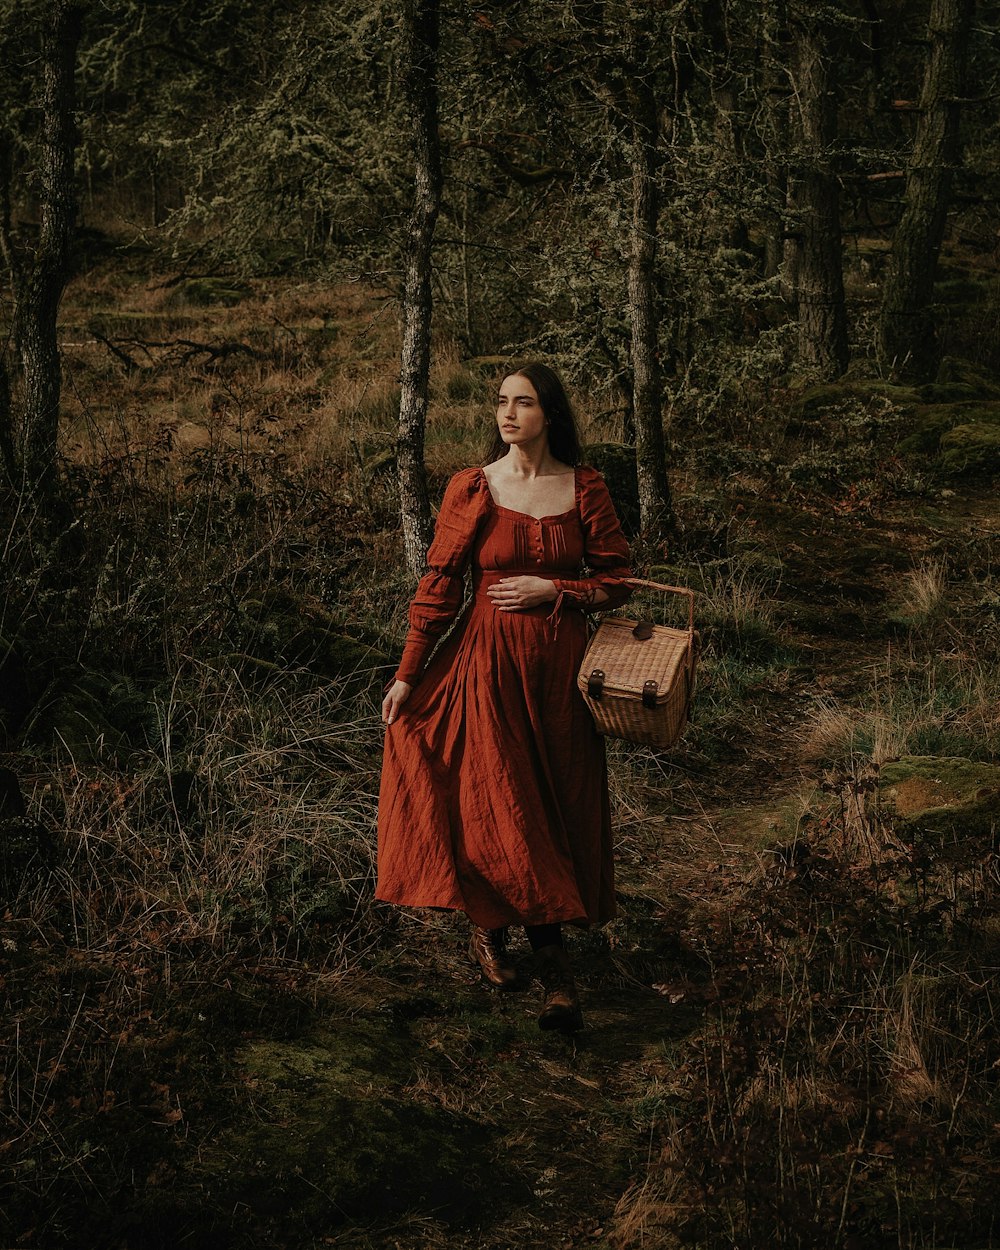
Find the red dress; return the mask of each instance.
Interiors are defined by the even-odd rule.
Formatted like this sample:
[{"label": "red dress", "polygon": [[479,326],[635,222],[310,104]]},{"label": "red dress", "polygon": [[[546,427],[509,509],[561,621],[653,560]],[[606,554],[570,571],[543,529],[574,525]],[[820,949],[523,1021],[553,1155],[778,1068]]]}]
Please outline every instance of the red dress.
[{"label": "red dress", "polygon": [[[397,677],[416,686],[386,734],[379,806],[378,898],[402,905],[460,909],[481,927],[558,922],[600,923],[615,915],[612,836],[603,742],[575,685],[587,637],[586,607],[598,587],[615,607],[631,593],[620,581],[629,575],[627,545],[603,479],[593,468],[577,467],[575,506],[563,514],[538,519],[495,504],[482,468],[463,470],[450,480],[438,517],[428,565],[409,610],[410,630]],[[529,573],[554,580],[559,595],[554,605],[500,613],[486,596],[486,588],[501,577]],[[458,624],[428,663],[428,657],[461,608],[465,573],[471,571],[472,597]]]}]

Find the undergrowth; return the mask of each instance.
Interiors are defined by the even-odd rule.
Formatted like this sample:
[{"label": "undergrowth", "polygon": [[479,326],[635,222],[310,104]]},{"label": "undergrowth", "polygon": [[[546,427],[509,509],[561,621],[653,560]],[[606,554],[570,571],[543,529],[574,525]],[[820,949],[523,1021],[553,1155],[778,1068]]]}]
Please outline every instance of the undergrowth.
[{"label": "undergrowth", "polygon": [[[12,1128],[0,1146],[9,1186],[0,1217],[8,1244],[143,1246],[213,1238],[192,1188],[171,1208],[171,1188],[217,1142],[239,1081],[232,1057],[253,1037],[291,1037],[346,995],[345,1019],[377,1018],[402,1048],[430,1039],[399,1095],[506,1131],[514,1158],[532,1145],[532,1128],[505,1106],[529,1078],[565,1142],[581,1124],[602,1145],[622,1199],[603,1225],[580,1216],[570,1243],[630,1247],[985,1248],[998,1240],[991,1206],[975,1197],[997,1174],[995,937],[1000,930],[995,820],[966,833],[907,826],[883,794],[882,771],[904,755],[1000,760],[1000,695],[993,656],[1000,620],[990,547],[961,540],[906,552],[908,573],[864,553],[847,567],[873,515],[920,485],[892,449],[900,412],[885,400],[844,402],[825,418],[756,397],[753,424],[732,411],[725,444],[696,422],[676,493],[683,528],[675,551],[653,553],[651,577],[696,587],[701,650],[694,722],[671,756],[613,743],[608,754],[624,913],[616,928],[578,940],[595,984],[655,998],[641,1061],[624,1074],[535,1053],[523,1020],[455,994],[450,918],[392,918],[372,902],[381,692],[399,649],[411,585],[400,555],[394,455],[394,327],[382,297],[265,283],[229,291],[224,319],[200,294],[93,279],[88,297],[117,311],[94,326],[70,300],[63,527],[27,515],[21,499],[4,502],[6,595],[0,618],[3,747],[3,1104]],[[427,458],[435,495],[453,470],[481,459],[492,379],[445,344],[437,354]],[[867,600],[846,674],[823,669],[845,614],[845,568]],[[459,1229],[452,1244],[540,1245],[514,1225]],[[415,1208],[379,1244],[453,1235]],[[832,627],[819,644],[788,605],[811,596]],[[231,1244],[285,1244],[286,1233],[248,1219]],[[610,1089],[595,1128],[565,1089],[601,1090]],[[779,786],[793,791],[773,829],[754,808]],[[742,844],[722,813],[740,802],[749,808]],[[434,965],[444,979],[429,993],[415,970]],[[242,1111],[264,1121],[252,1086]]]},{"label": "undergrowth", "polygon": [[938,837],[905,827],[880,803],[876,772],[860,770],[829,777],[826,801],[789,842],[775,847],[743,888],[732,893],[725,907],[711,896],[692,909],[685,938],[696,945],[714,972],[700,991],[706,1006],[703,1026],[685,1047],[681,1066],[660,1068],[661,1106],[651,1130],[657,1153],[647,1176],[622,1198],[612,1236],[615,1246],[854,1247],[992,1246],[998,1234],[995,1204],[982,1202],[982,1179],[1000,1169],[997,1135],[998,998],[995,989],[995,937],[1000,919],[1000,867],[995,823],[977,836]]}]

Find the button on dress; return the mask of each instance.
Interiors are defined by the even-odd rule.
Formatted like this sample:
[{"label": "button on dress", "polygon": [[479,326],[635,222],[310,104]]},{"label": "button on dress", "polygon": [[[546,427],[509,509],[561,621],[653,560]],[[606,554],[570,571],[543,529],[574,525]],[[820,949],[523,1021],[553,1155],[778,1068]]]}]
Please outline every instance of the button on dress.
[{"label": "button on dress", "polygon": [[[575,683],[589,633],[584,612],[599,587],[615,607],[629,597],[627,545],[603,478],[589,467],[575,469],[575,505],[568,512],[539,519],[495,504],[482,468],[463,470],[451,478],[438,516],[427,568],[409,610],[410,629],[397,677],[415,686],[386,735],[379,804],[378,899],[409,906],[460,909],[481,927],[561,922],[600,923],[615,915],[612,836],[604,747]],[[499,612],[485,594],[491,583],[520,573],[546,577],[557,584],[556,603],[521,611]],[[435,651],[435,646],[461,611],[457,624]],[[462,611],[467,577],[472,595]]]}]

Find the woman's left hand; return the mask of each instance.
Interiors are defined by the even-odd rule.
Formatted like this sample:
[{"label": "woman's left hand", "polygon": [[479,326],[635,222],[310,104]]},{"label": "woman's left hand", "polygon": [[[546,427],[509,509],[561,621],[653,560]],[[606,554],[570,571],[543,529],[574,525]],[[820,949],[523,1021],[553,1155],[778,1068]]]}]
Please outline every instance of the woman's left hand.
[{"label": "woman's left hand", "polygon": [[515,611],[533,608],[555,601],[557,597],[557,590],[553,581],[529,575],[522,575],[504,578],[488,587],[486,593],[499,611]]}]

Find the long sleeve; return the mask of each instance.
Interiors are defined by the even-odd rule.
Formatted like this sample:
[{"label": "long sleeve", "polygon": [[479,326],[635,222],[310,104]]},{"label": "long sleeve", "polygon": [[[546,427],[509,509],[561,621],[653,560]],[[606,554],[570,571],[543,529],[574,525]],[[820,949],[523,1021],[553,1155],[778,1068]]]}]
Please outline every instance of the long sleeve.
[{"label": "long sleeve", "polygon": [[413,685],[418,682],[428,659],[438,640],[447,630],[459,611],[463,599],[464,573],[469,561],[474,540],[487,503],[485,478],[481,471],[473,468],[456,473],[449,482],[436,520],[434,537],[427,555],[428,570],[421,579],[409,609],[409,628],[400,664],[394,677]]},{"label": "long sleeve", "polygon": [[628,545],[603,478],[595,469],[585,466],[577,469],[579,485],[579,510],[585,536],[585,563],[591,574],[585,578],[555,580],[558,599],[553,610],[555,616],[564,604],[585,608],[592,606],[596,590],[602,590],[609,598],[600,605],[602,609],[617,607],[626,602],[632,593],[632,588],[623,584],[622,579],[630,577]]}]

